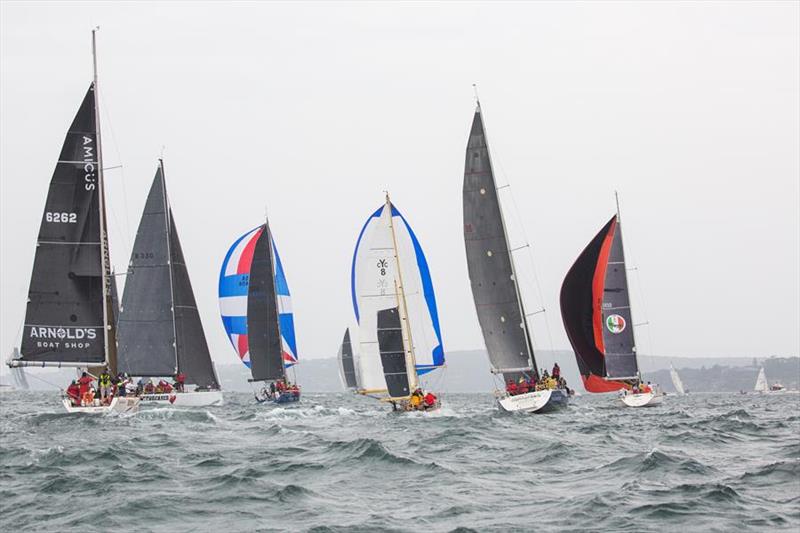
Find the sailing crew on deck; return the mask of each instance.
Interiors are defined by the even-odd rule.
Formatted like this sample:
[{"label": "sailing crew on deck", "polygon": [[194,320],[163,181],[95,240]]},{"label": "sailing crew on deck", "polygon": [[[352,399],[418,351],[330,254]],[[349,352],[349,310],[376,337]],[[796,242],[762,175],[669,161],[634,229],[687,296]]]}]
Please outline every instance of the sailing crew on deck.
[{"label": "sailing crew on deck", "polygon": [[560,376],[560,368],[557,362],[556,362],[553,367],[552,372],[552,377],[558,380]]},{"label": "sailing crew on deck", "polygon": [[82,398],[88,391],[92,382],[96,379],[87,373],[88,372],[83,372],[81,377],[78,379],[79,391],[80,398]]},{"label": "sailing crew on deck", "polygon": [[429,391],[424,397],[423,402],[424,400],[424,405],[425,409],[428,409],[434,407],[436,403],[437,399],[435,395],[431,392]]},{"label": "sailing crew on deck", "polygon": [[507,393],[512,396],[517,394],[517,386],[515,382],[511,379],[509,379],[506,388]]},{"label": "sailing crew on deck", "polygon": [[80,393],[80,388],[76,380],[73,380],[66,390],[66,394],[68,398],[73,406],[79,406],[81,394]]},{"label": "sailing crew on deck", "polygon": [[113,392],[112,389],[112,384],[111,377],[107,370],[104,370],[99,377],[98,384],[100,393],[101,401],[104,403],[111,398]]},{"label": "sailing crew on deck", "polygon": [[181,372],[177,372],[174,377],[174,389],[178,392],[184,392],[185,380],[185,374]]},{"label": "sailing crew on deck", "polygon": [[521,376],[518,383],[517,388],[517,393],[520,394],[525,394],[529,392],[529,390],[527,382],[523,376]]}]

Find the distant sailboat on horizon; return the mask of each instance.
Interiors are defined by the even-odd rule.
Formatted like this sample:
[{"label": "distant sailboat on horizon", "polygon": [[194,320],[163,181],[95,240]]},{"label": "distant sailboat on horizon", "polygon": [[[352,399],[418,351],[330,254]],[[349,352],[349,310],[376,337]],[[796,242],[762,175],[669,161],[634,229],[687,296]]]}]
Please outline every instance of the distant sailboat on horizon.
[{"label": "distant sailboat on horizon", "polygon": [[670,374],[673,385],[675,388],[678,395],[685,395],[687,392],[684,387],[683,383],[677,371],[671,363],[670,366]]},{"label": "distant sailboat on horizon", "polygon": [[350,334],[350,329],[347,327],[337,355],[337,359],[339,366],[341,381],[346,390],[358,391],[359,387],[358,373],[355,368],[355,363]]}]

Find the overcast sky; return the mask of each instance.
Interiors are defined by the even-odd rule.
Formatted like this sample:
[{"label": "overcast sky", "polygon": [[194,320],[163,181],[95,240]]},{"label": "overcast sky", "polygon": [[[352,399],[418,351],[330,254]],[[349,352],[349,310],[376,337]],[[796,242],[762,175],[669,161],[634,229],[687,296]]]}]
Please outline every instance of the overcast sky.
[{"label": "overcast sky", "polygon": [[518,253],[527,308],[548,311],[531,319],[539,348],[568,347],[557,302],[562,279],[576,257],[614,211],[614,189],[620,192],[627,259],[631,267],[635,322],[650,321],[637,330],[640,352],[684,356],[798,355],[800,348],[800,9],[797,2],[500,3],[135,3],[2,3],[0,10],[0,208],[0,346],[4,357],[19,340],[36,240],[49,181],[67,129],[91,80],[90,28],[98,24],[104,165],[124,167],[107,172],[113,264],[124,272],[141,212],[162,148],[173,211],[214,360],[236,361],[219,319],[216,290],[220,264],[232,240],[263,221],[266,206],[292,291],[300,357],[332,357],[353,314],[349,293],[350,262],[357,235],[367,216],[381,204],[385,188],[414,228],[427,254],[437,294],[445,351],[483,347],[468,281],[462,232],[461,195],[465,147],[474,108],[472,83],[478,84],[497,175],[510,222],[512,247],[530,241],[532,253]]}]

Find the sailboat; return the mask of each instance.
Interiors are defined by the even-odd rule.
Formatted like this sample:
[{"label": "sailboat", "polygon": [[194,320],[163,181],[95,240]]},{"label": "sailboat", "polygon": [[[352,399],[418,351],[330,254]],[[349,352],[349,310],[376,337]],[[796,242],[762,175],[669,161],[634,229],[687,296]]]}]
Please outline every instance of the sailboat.
[{"label": "sailboat", "polygon": [[228,250],[221,268],[219,286],[220,311],[224,328],[239,358],[251,371],[250,383],[261,383],[260,389],[255,392],[255,399],[260,403],[268,401],[281,404],[299,401],[301,392],[294,379],[291,386],[287,371],[296,364],[298,359],[290,292],[280,257],[268,221],[264,224],[239,237]]},{"label": "sailboat", "polygon": [[675,387],[676,391],[680,396],[686,394],[686,391],[678,373],[674,366],[670,365],[670,374],[673,385]]},{"label": "sailboat", "polygon": [[569,392],[563,387],[527,391],[527,382],[538,383],[540,379],[515,267],[514,258],[509,246],[503,213],[498,196],[479,102],[474,114],[466,152],[463,192],[464,237],[472,294],[493,374],[502,376],[503,381],[516,384],[521,378],[525,385],[524,393],[514,394],[501,390],[495,390],[498,405],[505,412],[545,412],[568,405]]},{"label": "sailboat", "polygon": [[[444,366],[445,358],[433,285],[428,264],[421,246],[410,225],[390,199],[387,192],[385,202],[366,221],[357,240],[351,268],[351,295],[358,328],[359,347],[356,365],[358,393],[391,403],[394,409],[405,410],[415,408],[422,389],[420,377],[427,375]],[[429,409],[436,409],[440,403],[431,393]]]},{"label": "sailboat", "polygon": [[638,365],[623,246],[620,216],[618,207],[617,212],[586,247],[569,270],[562,285],[560,299],[562,318],[569,339],[574,351],[585,389],[589,392],[598,393],[621,391],[621,398],[624,404],[631,407],[653,406],[662,402],[664,395],[654,386],[644,387],[646,392],[639,392],[638,388],[641,383],[641,376]]},{"label": "sailboat", "polygon": [[765,368],[761,367],[757,376],[756,382],[754,387],[754,391],[757,392],[764,393],[769,391],[769,388],[764,369]]},{"label": "sailboat", "polygon": [[[160,160],[147,198],[130,259],[119,318],[118,331],[119,371],[139,378],[161,378],[164,387],[145,388],[140,397],[143,404],[157,404],[193,407],[222,405],[223,397],[210,355],[167,193],[163,162]],[[177,378],[175,388],[163,379],[184,376],[183,380]]]},{"label": "sailboat", "polygon": [[[95,30],[92,34],[94,77],[68,131],[52,176],[39,231],[28,297],[19,356],[7,362],[10,367],[72,367],[86,370],[97,375],[106,368],[113,376],[116,372],[116,331],[112,317],[111,277],[97,93],[98,87]],[[97,399],[89,405],[76,406],[64,396],[62,402],[66,411],[85,413],[132,412],[138,409],[139,399],[127,397],[115,397],[105,406]]]},{"label": "sailboat", "polygon": [[342,383],[346,389],[355,391],[359,389],[358,375],[355,368],[355,363],[349,328],[347,328],[344,335],[340,348],[337,355],[337,359],[339,364],[340,376]]}]

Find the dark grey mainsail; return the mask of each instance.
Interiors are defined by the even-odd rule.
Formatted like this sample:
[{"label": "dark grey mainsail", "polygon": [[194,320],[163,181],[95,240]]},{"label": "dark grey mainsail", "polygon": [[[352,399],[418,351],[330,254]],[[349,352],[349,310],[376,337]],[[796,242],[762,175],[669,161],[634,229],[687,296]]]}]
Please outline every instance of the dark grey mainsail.
[{"label": "dark grey mainsail", "polygon": [[614,229],[605,268],[605,279],[603,291],[602,317],[603,321],[603,342],[605,349],[605,357],[606,377],[612,379],[635,379],[638,375],[633,323],[629,295],[620,220],[618,215]]},{"label": "dark grey mainsail", "polygon": [[503,373],[505,379],[515,379],[523,373],[539,379],[523,307],[507,237],[492,167],[479,104],[475,112],[466,152],[463,191],[464,234],[468,268],[473,297],[493,372]]},{"label": "dark grey mainsail", "polygon": [[132,251],[123,295],[118,334],[119,370],[134,376],[169,376],[177,373],[177,358],[175,342],[175,327],[172,306],[172,276],[169,259],[170,255],[168,236],[167,201],[163,171],[159,164],[147,198]]},{"label": "dark grey mainsail", "polygon": [[349,329],[348,327],[345,332],[339,352],[338,357],[342,374],[346,388],[358,388],[358,382],[355,368]]},{"label": "dark grey mainsail", "polygon": [[19,362],[47,362],[61,364],[104,364],[107,358],[106,337],[113,343],[113,329],[106,330],[108,297],[105,290],[106,260],[103,250],[107,250],[103,212],[101,168],[94,82],[89,88],[66,136],[50,185],[39,233],[28,297]]},{"label": "dark grey mainsail", "polygon": [[411,394],[406,363],[406,359],[401,322],[398,307],[380,310],[377,314],[377,337],[382,366],[389,396],[393,398],[406,398]]},{"label": "dark grey mainsail", "polygon": [[253,381],[267,381],[285,378],[285,369],[283,358],[276,294],[274,272],[274,259],[272,247],[272,238],[269,228],[269,223],[264,223],[254,249],[249,281],[247,301],[247,325],[252,377]]},{"label": "dark grey mainsail", "polygon": [[166,191],[163,163],[160,162],[145,205],[133,249],[124,291],[119,321],[119,370],[135,376],[165,377],[180,372],[185,374],[187,383],[205,387],[217,388],[218,384],[211,360]]}]

